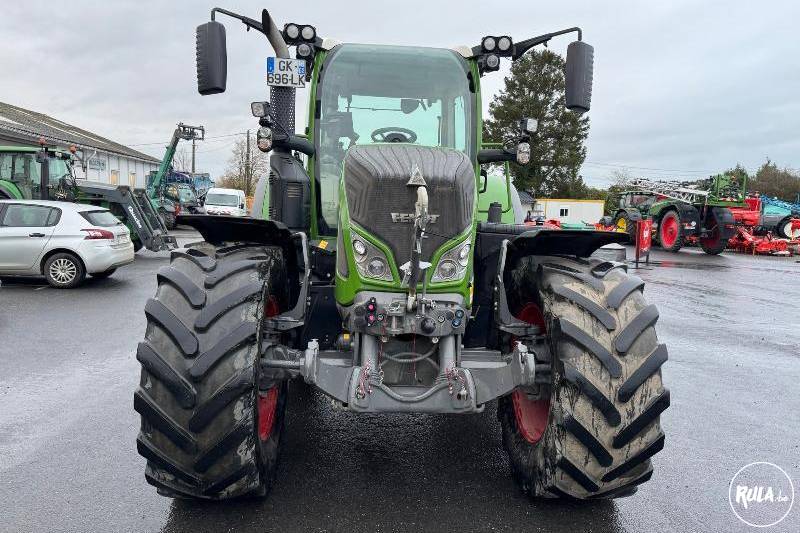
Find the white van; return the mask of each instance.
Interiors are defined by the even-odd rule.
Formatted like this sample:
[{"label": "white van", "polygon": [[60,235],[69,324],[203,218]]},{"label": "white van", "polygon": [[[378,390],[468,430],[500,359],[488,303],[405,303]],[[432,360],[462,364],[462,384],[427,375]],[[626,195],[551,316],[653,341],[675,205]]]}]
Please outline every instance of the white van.
[{"label": "white van", "polygon": [[204,203],[205,212],[210,215],[248,216],[244,191],[236,189],[220,188],[211,188],[206,192]]}]

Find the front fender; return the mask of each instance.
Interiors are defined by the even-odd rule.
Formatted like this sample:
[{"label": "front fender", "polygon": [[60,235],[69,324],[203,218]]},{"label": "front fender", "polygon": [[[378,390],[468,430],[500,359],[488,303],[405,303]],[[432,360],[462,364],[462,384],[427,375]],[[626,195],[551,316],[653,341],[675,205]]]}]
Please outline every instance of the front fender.
[{"label": "front fender", "polygon": [[516,258],[531,255],[567,255],[587,258],[595,251],[603,246],[614,243],[623,244],[627,242],[628,235],[616,232],[580,230],[533,230],[522,233],[510,240],[507,259],[513,262]]},{"label": "front fender", "polygon": [[277,221],[258,219],[247,217],[238,217],[221,215],[216,216],[201,214],[188,214],[186,215],[178,215],[176,223],[190,226],[200,232],[204,239],[211,244],[218,245],[224,242],[242,242],[271,245],[284,246],[288,245],[293,247],[293,234],[285,225]]}]

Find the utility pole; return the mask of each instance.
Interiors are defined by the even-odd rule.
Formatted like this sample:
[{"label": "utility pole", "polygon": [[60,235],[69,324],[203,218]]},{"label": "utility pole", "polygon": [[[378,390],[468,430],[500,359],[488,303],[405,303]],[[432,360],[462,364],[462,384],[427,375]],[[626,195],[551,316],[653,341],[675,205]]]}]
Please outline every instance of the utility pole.
[{"label": "utility pole", "polygon": [[196,138],[194,135],[192,138],[192,156],[191,171],[194,176],[195,170],[195,156]]},{"label": "utility pole", "polygon": [[251,158],[250,137],[250,131],[248,128],[247,133],[246,149],[245,168],[245,194],[248,195],[250,194],[251,173],[250,162]]}]

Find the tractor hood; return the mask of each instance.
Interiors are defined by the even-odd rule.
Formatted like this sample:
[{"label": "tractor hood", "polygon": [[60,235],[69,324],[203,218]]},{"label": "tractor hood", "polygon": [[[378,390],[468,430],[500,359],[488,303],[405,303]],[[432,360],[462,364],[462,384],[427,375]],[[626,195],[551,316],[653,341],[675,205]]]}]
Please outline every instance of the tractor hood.
[{"label": "tractor hood", "polygon": [[465,232],[472,224],[475,194],[475,181],[474,166],[467,155],[457,150],[438,147],[426,147],[402,143],[357,145],[349,149],[344,161],[344,186],[350,220],[384,243],[391,251],[398,266],[411,258],[416,197],[416,186],[408,186],[412,174],[421,175],[427,187],[430,216],[426,236],[423,240],[421,257],[422,261],[431,261],[434,252],[446,242]]}]

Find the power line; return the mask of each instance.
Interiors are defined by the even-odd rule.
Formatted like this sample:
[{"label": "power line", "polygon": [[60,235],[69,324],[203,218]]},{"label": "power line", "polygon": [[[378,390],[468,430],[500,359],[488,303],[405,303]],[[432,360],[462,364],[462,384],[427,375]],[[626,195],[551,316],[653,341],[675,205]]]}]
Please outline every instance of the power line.
[{"label": "power line", "polygon": [[[128,144],[125,146],[132,147],[151,146],[160,145],[165,146],[170,143],[161,141],[159,142],[144,143],[132,144]],[[240,135],[246,135],[246,132],[239,132],[210,137],[207,137],[203,140],[210,140],[226,138],[235,136]]]},{"label": "power line", "polygon": [[619,168],[639,170],[644,170],[660,172],[690,173],[701,173],[716,172],[713,170],[698,170],[676,169],[667,169],[650,167],[646,167],[613,163],[592,162],[588,160],[584,162],[585,165],[605,167]]}]

